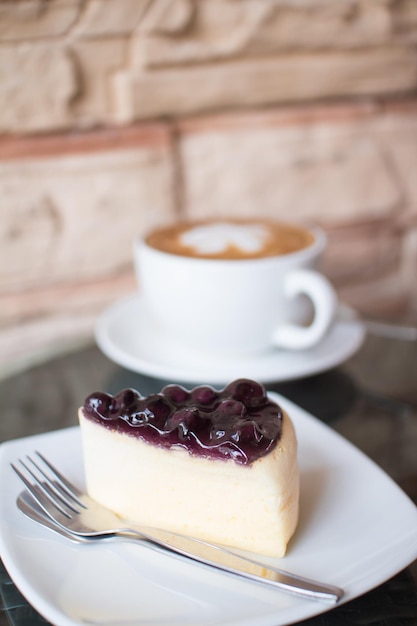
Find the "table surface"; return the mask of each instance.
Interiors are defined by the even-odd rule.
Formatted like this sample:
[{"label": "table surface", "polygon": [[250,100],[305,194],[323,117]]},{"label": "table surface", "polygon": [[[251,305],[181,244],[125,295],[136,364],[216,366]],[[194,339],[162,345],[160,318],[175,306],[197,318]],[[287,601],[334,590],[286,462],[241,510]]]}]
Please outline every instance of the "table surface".
[{"label": "table surface", "polygon": [[[390,475],[417,505],[417,342],[400,341],[368,335],[363,346],[355,356],[338,368],[306,379],[271,385],[267,387],[284,395],[335,429],[362,450]],[[103,390],[114,393],[125,387],[135,387],[145,394],[157,391],[166,383],[175,381],[158,380],[127,371],[110,361],[93,345],[31,368],[0,382],[0,441],[8,440],[71,426],[77,423],[77,409],[89,392]],[[417,623],[417,561],[408,568],[378,588],[325,614],[303,622],[304,625],[317,626],[380,624],[387,626],[409,626]],[[46,623],[25,601],[9,578],[0,561],[0,625],[27,626]]]}]

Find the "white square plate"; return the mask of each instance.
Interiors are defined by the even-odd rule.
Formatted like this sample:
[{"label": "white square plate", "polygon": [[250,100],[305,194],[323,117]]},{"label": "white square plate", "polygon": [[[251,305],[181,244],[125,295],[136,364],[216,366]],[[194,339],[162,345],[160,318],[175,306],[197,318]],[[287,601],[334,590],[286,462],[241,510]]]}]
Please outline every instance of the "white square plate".
[{"label": "white square plate", "polygon": [[[78,626],[84,624],[115,626],[170,626],[174,624],[200,626],[277,626],[293,623],[332,609],[329,605],[299,598],[155,552],[137,543],[129,542],[101,542],[88,546],[72,543],[28,520],[16,507],[16,498],[21,490],[21,484],[10,468],[9,463],[36,449],[43,453],[76,483],[84,485],[80,431],[76,427],[3,443],[0,448],[0,555],[10,575],[27,600],[49,621],[57,626]],[[301,512],[299,525],[286,557],[278,563],[284,569],[342,587],[345,591],[343,602],[349,601],[389,579],[417,558],[417,507],[383,471],[352,445],[328,427],[285,398],[269,393],[293,418],[299,442],[299,461],[301,472]]]}]

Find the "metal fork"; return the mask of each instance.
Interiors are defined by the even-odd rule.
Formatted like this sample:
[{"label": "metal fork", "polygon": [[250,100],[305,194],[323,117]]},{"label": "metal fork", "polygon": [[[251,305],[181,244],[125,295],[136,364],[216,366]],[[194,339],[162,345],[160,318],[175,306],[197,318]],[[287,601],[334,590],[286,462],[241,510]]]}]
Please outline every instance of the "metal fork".
[{"label": "metal fork", "polygon": [[19,460],[22,470],[11,462],[11,467],[25,486],[27,491],[47,516],[48,522],[56,525],[57,530],[61,529],[64,535],[93,540],[112,537],[141,540],[144,545],[212,567],[227,573],[234,574],[253,581],[261,582],[281,590],[297,594],[311,599],[334,603],[338,602],[343,595],[343,590],[338,587],[307,579],[233,552],[227,548],[160,529],[144,527],[124,527],[119,517],[98,503],[80,490],[67,479],[40,453],[36,452],[36,460],[28,455],[26,461]]}]

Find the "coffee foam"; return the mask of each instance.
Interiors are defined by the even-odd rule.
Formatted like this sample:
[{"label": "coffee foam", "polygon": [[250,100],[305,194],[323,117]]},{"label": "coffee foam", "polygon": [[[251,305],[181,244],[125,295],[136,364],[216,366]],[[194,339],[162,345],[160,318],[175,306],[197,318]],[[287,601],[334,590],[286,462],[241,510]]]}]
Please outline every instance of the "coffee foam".
[{"label": "coffee foam", "polygon": [[157,229],[149,233],[146,237],[146,243],[150,246],[163,252],[187,257],[232,260],[261,258],[289,254],[298,251],[312,244],[315,236],[308,230],[299,226],[259,218],[255,220],[221,220],[217,219],[193,222],[181,222]]},{"label": "coffee foam", "polygon": [[182,233],[180,237],[180,241],[182,245],[193,248],[198,255],[210,254],[208,255],[220,254],[227,251],[231,247],[236,248],[247,254],[254,254],[262,250],[269,236],[269,232],[267,228],[260,224],[238,224],[226,223],[220,223],[206,224],[195,226]]}]

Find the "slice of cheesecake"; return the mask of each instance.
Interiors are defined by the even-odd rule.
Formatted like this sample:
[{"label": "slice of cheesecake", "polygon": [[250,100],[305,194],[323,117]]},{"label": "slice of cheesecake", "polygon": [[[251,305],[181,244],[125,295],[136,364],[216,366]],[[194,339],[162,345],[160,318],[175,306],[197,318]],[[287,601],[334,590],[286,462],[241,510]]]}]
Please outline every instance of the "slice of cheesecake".
[{"label": "slice of cheesecake", "polygon": [[122,517],[142,525],[157,527],[261,554],[282,557],[298,522],[299,484],[296,435],[290,417],[275,403],[268,398],[262,384],[241,378],[219,392],[208,386],[201,386],[189,391],[178,385],[169,385],[158,394],[142,397],[137,391],[127,389],[114,396],[98,392],[89,396],[79,411],[87,488],[89,495]]}]

